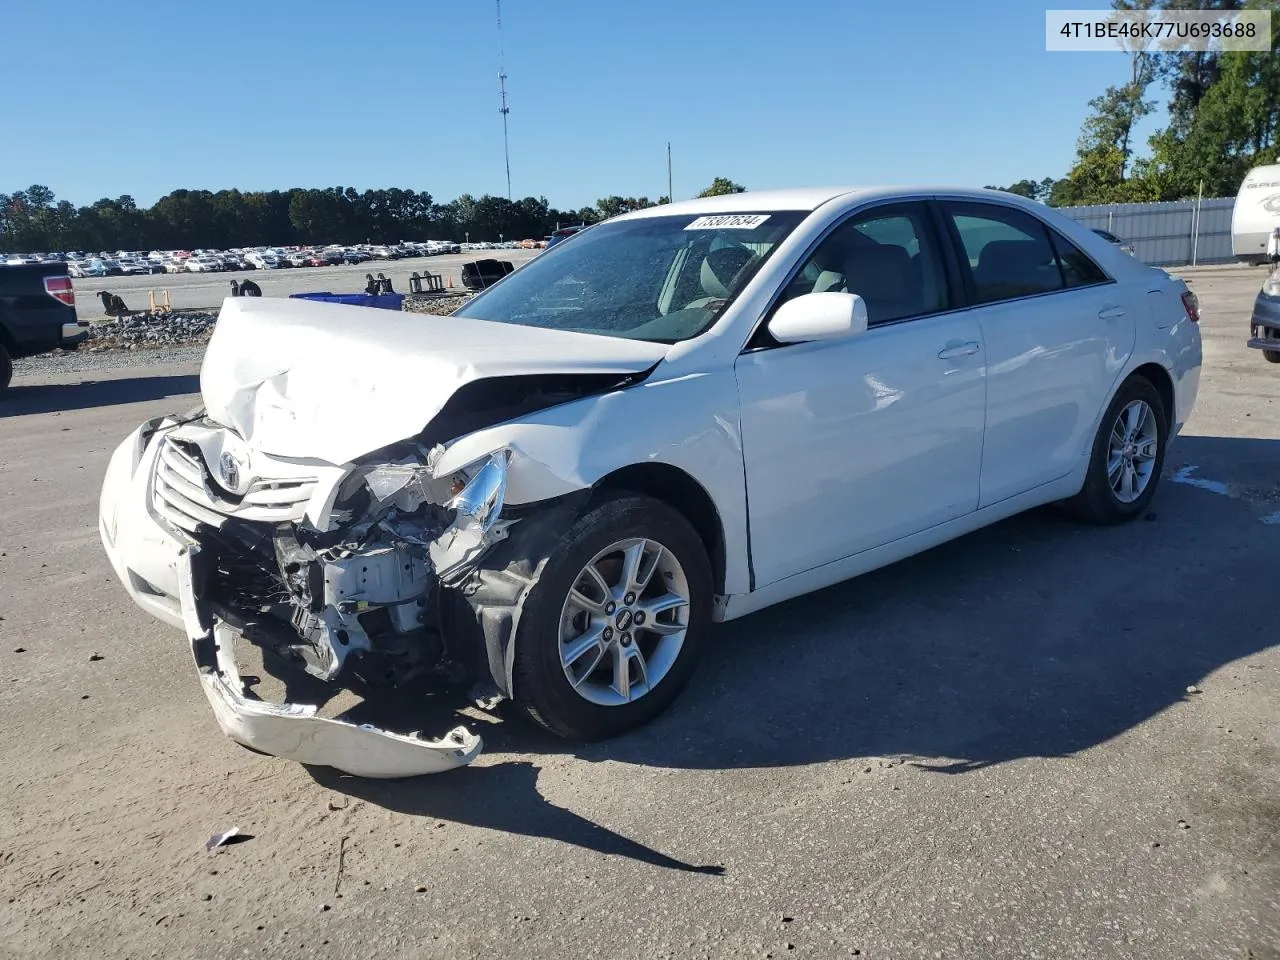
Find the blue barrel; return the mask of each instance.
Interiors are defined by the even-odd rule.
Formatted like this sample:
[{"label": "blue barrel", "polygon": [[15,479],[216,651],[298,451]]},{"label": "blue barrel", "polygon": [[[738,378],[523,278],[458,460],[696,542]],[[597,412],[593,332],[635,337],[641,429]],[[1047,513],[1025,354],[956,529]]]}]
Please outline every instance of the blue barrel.
[{"label": "blue barrel", "polygon": [[291,293],[290,298],[302,299],[401,311],[405,294],[396,293],[384,294],[368,294],[364,293],[342,294],[336,294],[329,292]]}]

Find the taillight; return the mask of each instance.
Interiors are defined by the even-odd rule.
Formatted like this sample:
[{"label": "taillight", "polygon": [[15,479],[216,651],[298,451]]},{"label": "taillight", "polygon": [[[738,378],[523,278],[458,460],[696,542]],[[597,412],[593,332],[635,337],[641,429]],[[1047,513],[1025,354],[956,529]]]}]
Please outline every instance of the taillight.
[{"label": "taillight", "polygon": [[1182,293],[1181,297],[1185,312],[1188,320],[1194,323],[1198,323],[1200,316],[1197,294],[1188,290]]},{"label": "taillight", "polygon": [[45,277],[43,281],[46,292],[52,297],[69,306],[75,307],[75,296],[71,279],[66,276]]}]

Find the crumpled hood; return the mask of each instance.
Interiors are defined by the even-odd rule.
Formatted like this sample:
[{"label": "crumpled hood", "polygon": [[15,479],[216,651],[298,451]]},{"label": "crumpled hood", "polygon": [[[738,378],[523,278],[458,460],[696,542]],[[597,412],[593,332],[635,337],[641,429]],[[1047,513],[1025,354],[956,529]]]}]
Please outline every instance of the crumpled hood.
[{"label": "crumpled hood", "polygon": [[663,344],[460,318],[443,317],[297,299],[269,298],[228,298],[224,302],[200,372],[201,390],[208,417],[238,432],[253,448],[280,457],[318,459],[337,465],[420,432],[462,385],[479,379],[534,374],[628,374],[642,371],[667,355]]}]

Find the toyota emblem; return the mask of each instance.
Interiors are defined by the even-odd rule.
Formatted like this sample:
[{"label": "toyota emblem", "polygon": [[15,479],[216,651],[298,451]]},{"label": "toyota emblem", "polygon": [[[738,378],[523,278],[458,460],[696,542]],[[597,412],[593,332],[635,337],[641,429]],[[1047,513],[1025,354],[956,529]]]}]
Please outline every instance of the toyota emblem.
[{"label": "toyota emblem", "polygon": [[225,487],[229,490],[234,491],[238,489],[240,482],[240,465],[234,456],[229,452],[223,452],[219,460],[219,473]]}]

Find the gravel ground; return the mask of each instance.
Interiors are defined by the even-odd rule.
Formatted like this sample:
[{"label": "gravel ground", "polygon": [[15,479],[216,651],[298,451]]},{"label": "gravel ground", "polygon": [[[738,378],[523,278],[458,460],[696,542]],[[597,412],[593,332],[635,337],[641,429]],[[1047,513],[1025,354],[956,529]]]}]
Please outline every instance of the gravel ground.
[{"label": "gravel ground", "polygon": [[[490,715],[447,700],[389,702],[369,720],[436,733],[460,721],[483,733],[488,748],[472,769],[398,782],[365,781],[250,753],[220,737],[180,635],[136,609],[115,582],[97,538],[96,495],[110,450],[145,417],[194,405],[194,363],[83,373],[22,371],[0,413],[0,766],[6,772],[0,827],[0,953],[14,957],[297,957],[820,958],[1277,959],[1280,950],[1280,663],[1273,588],[1280,545],[1280,370],[1243,346],[1260,272],[1197,271],[1206,358],[1197,412],[1172,451],[1149,520],[1115,528],[1084,527],[1041,509],[882,570],[715,629],[708,655],[675,707],[648,728],[610,742],[581,746],[548,738],[506,712]],[[209,855],[204,840],[233,825],[252,839]]]}]

